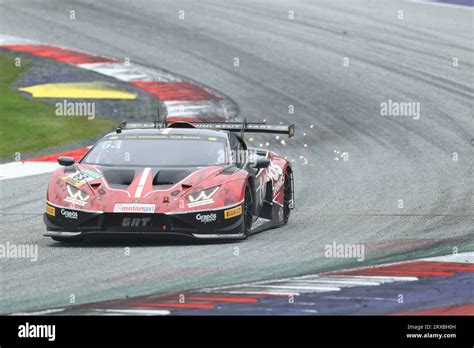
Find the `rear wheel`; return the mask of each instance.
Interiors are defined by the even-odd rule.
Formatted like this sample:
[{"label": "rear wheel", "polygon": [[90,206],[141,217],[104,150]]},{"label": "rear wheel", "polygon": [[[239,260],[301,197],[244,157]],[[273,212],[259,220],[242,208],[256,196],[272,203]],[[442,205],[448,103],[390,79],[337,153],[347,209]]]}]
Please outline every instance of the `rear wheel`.
[{"label": "rear wheel", "polygon": [[244,214],[244,222],[243,220],[244,228],[244,233],[247,237],[248,236],[250,235],[253,217],[253,198],[251,192],[250,186],[247,184],[245,192],[244,209],[243,216]]},{"label": "rear wheel", "polygon": [[291,201],[293,196],[292,192],[291,181],[291,177],[289,172],[288,171],[285,173],[284,186],[284,192],[283,213],[284,223],[285,225],[288,221],[290,216],[291,208]]}]

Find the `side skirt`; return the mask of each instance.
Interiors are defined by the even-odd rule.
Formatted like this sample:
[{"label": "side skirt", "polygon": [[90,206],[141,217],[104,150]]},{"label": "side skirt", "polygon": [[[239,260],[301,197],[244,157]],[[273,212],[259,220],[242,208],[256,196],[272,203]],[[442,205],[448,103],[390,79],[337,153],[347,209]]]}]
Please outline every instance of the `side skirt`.
[{"label": "side skirt", "polygon": [[283,220],[283,208],[280,204],[273,202],[271,206],[271,213],[272,219],[262,218],[264,217],[259,217],[253,222],[251,230],[251,234],[255,234],[266,230],[284,225]]}]

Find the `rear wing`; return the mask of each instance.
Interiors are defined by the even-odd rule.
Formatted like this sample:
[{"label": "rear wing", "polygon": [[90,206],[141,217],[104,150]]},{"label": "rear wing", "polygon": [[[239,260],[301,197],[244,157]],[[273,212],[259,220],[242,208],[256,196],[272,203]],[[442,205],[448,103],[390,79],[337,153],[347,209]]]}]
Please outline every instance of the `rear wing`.
[{"label": "rear wing", "polygon": [[[273,125],[267,124],[263,122],[191,122],[190,124],[196,128],[201,129],[222,130],[235,132],[248,133],[261,133],[280,134],[284,134],[291,138],[295,133],[295,128],[294,124],[288,125]],[[169,127],[173,127],[172,123]]]},{"label": "rear wing", "polygon": [[152,129],[175,128],[194,128],[201,129],[220,130],[236,132],[241,132],[241,136],[245,133],[258,133],[281,134],[288,135],[289,139],[295,135],[295,128],[294,124],[288,125],[271,125],[264,122],[245,122],[247,121],[239,122],[178,122],[170,123],[169,125],[157,122],[133,123],[128,123],[124,121],[119,124],[116,132],[120,133],[122,129]]}]

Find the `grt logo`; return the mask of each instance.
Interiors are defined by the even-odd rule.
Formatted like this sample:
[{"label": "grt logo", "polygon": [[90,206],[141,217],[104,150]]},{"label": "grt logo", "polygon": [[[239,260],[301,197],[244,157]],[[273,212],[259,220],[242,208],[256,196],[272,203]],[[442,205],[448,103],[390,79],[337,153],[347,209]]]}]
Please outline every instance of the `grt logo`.
[{"label": "grt logo", "polygon": [[203,223],[213,222],[216,221],[217,215],[214,213],[210,213],[212,214],[197,214],[195,219]]},{"label": "grt logo", "polygon": [[122,227],[141,227],[148,226],[146,225],[150,222],[151,218],[124,218],[122,221]]}]

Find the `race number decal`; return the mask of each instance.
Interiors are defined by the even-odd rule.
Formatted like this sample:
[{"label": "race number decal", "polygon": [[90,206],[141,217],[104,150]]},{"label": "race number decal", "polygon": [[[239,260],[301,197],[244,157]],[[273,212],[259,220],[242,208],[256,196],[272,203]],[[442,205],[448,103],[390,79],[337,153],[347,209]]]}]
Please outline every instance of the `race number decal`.
[{"label": "race number decal", "polygon": [[70,185],[79,188],[84,184],[91,181],[101,178],[103,175],[100,173],[92,170],[86,169],[80,169],[82,170],[62,177],[61,179],[65,181]]}]

